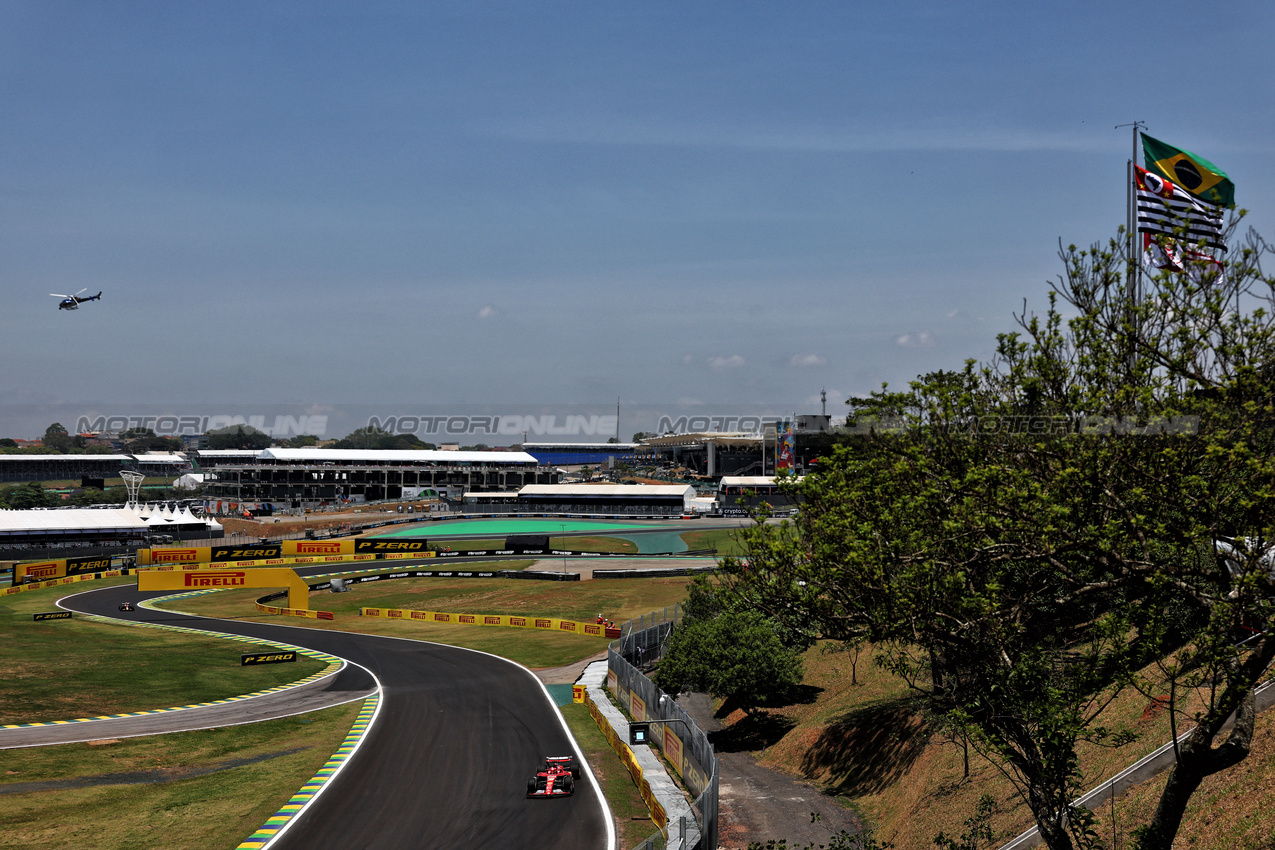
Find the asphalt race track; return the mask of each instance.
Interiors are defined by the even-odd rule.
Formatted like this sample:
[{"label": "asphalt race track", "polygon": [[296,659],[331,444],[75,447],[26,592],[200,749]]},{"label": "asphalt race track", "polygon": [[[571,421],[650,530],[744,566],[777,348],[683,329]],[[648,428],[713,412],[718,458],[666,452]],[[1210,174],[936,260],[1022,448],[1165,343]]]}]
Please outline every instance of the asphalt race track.
[{"label": "asphalt race track", "polygon": [[118,603],[162,596],[168,593],[140,594],[133,585],[123,585],[74,595],[61,604],[73,611],[231,633],[285,642],[329,653],[366,668],[384,688],[381,709],[362,746],[318,798],[270,847],[278,850],[338,848],[342,850],[398,850],[409,847],[586,850],[609,850],[610,816],[593,781],[583,774],[573,797],[544,800],[525,799],[526,782],[546,754],[578,754],[558,712],[538,680],[524,668],[495,656],[431,643],[298,627],[202,618],[155,610],[118,611]]}]

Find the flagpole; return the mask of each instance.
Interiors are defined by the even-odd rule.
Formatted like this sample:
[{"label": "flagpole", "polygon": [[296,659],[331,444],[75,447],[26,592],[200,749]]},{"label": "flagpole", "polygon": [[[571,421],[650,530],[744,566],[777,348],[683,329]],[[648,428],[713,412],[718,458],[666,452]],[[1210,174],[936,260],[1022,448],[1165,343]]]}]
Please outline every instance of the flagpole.
[{"label": "flagpole", "polygon": [[1141,259],[1139,255],[1137,232],[1136,209],[1135,170],[1137,158],[1138,134],[1140,129],[1145,127],[1145,122],[1140,120],[1127,124],[1115,125],[1116,129],[1130,126],[1132,135],[1131,156],[1127,164],[1126,201],[1126,225],[1128,229],[1130,253],[1129,257],[1132,264],[1129,283],[1129,295],[1131,303],[1136,306],[1139,300]]},{"label": "flagpole", "polygon": [[[1145,122],[1139,120],[1128,124],[1116,125],[1116,129],[1130,126],[1132,134],[1131,156],[1127,164],[1126,197],[1126,224],[1128,229],[1129,251],[1128,299],[1131,325],[1140,325],[1137,315],[1140,296],[1141,259],[1137,228],[1136,209],[1136,185],[1135,174],[1139,129],[1145,126]],[[1136,337],[1140,327],[1135,329],[1135,333],[1128,352],[1131,377],[1136,357]]]}]

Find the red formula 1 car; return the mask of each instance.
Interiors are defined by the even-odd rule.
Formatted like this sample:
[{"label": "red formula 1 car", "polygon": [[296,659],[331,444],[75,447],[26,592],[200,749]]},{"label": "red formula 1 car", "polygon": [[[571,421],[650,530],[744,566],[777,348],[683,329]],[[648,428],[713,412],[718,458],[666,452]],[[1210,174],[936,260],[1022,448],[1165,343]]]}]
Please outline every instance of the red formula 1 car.
[{"label": "red formula 1 car", "polygon": [[580,769],[571,756],[547,756],[541,769],[527,783],[527,797],[532,798],[563,796],[571,796],[574,792],[574,785],[580,774]]}]

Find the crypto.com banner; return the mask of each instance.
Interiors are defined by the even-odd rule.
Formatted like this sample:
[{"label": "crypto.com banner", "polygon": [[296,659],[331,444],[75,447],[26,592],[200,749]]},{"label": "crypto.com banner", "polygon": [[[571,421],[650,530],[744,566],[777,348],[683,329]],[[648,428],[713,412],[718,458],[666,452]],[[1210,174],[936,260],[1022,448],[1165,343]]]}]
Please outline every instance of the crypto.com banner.
[{"label": "crypto.com banner", "polygon": [[288,405],[266,404],[209,405],[0,405],[0,437],[31,439],[42,437],[50,423],[60,423],[70,434],[148,428],[162,436],[191,436],[244,424],[280,440],[308,434],[325,440],[342,438],[358,429],[370,427],[394,434],[413,434],[425,442],[500,445],[528,442],[599,443],[615,438],[628,443],[636,432],[655,434],[713,431],[759,433],[769,424],[790,419],[797,411],[774,406],[747,406],[680,404],[623,405],[619,408],[602,405],[434,405],[397,402],[373,405]]}]

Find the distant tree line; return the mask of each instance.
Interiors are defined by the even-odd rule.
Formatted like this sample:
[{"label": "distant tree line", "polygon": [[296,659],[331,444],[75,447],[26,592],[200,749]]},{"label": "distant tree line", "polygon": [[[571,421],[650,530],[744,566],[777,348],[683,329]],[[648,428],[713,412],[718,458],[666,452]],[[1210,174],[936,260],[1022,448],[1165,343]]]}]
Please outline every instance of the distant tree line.
[{"label": "distant tree line", "polygon": [[[125,504],[128,500],[126,487],[117,486],[104,489],[88,488],[77,488],[64,498],[60,492],[44,487],[40,482],[26,482],[0,488],[0,509],[23,510],[58,507],[87,506],[102,504]],[[162,501],[191,498],[198,491],[170,488],[147,489],[140,496],[141,501]]]}]

